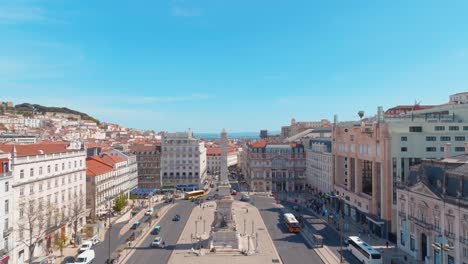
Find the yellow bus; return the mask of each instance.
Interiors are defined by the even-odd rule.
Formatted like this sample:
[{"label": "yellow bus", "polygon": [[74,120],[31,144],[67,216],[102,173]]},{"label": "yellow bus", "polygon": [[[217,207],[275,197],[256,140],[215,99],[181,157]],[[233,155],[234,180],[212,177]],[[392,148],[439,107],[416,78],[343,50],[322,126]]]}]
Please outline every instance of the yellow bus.
[{"label": "yellow bus", "polygon": [[203,190],[195,190],[197,191],[193,191],[187,192],[185,194],[185,199],[190,200],[193,198],[203,197],[205,195],[205,191]]},{"label": "yellow bus", "polygon": [[294,215],[290,213],[286,213],[283,215],[284,221],[284,222],[290,233],[296,233],[300,232],[300,224],[296,219]]}]

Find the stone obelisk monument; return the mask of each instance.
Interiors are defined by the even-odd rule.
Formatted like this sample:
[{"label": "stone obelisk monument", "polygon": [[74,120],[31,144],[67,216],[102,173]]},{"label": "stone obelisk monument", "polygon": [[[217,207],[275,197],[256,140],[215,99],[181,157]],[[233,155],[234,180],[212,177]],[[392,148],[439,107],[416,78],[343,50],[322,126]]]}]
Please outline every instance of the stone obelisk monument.
[{"label": "stone obelisk monument", "polygon": [[212,225],[211,244],[210,246],[212,250],[216,252],[231,251],[239,251],[239,235],[236,230],[236,224],[232,212],[232,207],[233,199],[230,194],[231,186],[229,182],[228,175],[227,153],[228,143],[226,130],[224,128],[221,133],[221,171],[218,184],[218,192],[219,198],[216,202],[217,206],[214,221]]}]

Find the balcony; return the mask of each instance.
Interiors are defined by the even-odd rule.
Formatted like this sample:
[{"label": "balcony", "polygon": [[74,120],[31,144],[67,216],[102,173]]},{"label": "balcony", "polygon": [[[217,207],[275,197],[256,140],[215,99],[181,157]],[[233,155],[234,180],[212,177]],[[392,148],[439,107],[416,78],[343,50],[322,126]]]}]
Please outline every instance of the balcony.
[{"label": "balcony", "polygon": [[465,238],[461,236],[459,238],[460,243],[465,244],[463,245],[468,246],[468,238]]},{"label": "balcony", "polygon": [[411,216],[410,215],[409,220],[414,222],[417,225],[428,230],[432,230],[433,229],[433,225],[431,223],[427,223],[425,220],[421,220],[417,218]]},{"label": "balcony", "polygon": [[444,233],[446,237],[451,239],[455,239],[455,235],[454,233],[447,230],[445,230]]},{"label": "balcony", "polygon": [[13,227],[9,227],[9,228],[4,230],[3,233],[3,238],[5,238],[9,236],[12,232],[13,231]]}]

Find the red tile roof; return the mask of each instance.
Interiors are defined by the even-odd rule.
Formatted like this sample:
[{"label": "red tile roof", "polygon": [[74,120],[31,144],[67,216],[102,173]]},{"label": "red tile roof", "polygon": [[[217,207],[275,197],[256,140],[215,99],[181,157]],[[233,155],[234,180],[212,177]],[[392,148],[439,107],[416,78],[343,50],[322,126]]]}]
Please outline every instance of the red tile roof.
[{"label": "red tile roof", "polygon": [[86,159],[86,176],[95,176],[104,174],[113,170],[113,166],[112,166],[94,158],[92,157]]},{"label": "red tile roof", "polygon": [[23,145],[5,144],[0,144],[0,150],[7,153],[13,153],[13,147],[16,146],[16,156],[31,156],[47,154],[56,153],[61,153],[73,151],[73,150],[67,150],[68,142],[49,142],[47,143],[43,143]]},{"label": "red tile roof", "polygon": [[250,145],[251,147],[256,148],[262,148],[266,147],[266,146],[268,142],[265,140],[257,140],[259,141],[252,142]]},{"label": "red tile roof", "polygon": [[[221,148],[217,148],[213,147],[211,148],[207,148],[207,155],[210,156],[220,156],[221,154]],[[228,148],[228,154],[232,154],[237,152],[238,151],[234,148]]]}]

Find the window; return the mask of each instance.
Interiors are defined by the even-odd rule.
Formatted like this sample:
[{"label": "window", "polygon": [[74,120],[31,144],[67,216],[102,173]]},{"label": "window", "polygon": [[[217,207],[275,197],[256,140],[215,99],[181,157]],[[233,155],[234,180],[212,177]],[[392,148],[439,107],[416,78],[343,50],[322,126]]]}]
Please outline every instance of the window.
[{"label": "window", "polygon": [[465,136],[456,136],[455,139],[455,141],[465,141]]},{"label": "window", "polygon": [[407,151],[407,147],[401,147],[401,152],[406,152]]},{"label": "window", "polygon": [[9,226],[9,219],[7,218],[5,218],[4,226],[4,230],[8,230]]},{"label": "window", "polygon": [[24,205],[20,205],[19,213],[19,217],[22,218],[24,215]]},{"label": "window", "polygon": [[62,163],[62,171],[65,170],[65,163]]},{"label": "window", "polygon": [[436,137],[434,136],[427,136],[426,139],[426,141],[436,141]]},{"label": "window", "polygon": [[30,168],[30,175],[31,177],[34,176],[34,168]]},{"label": "window", "polygon": [[20,170],[20,177],[21,179],[24,178],[24,170]]},{"label": "window", "polygon": [[411,235],[410,242],[410,249],[411,251],[415,251],[415,240]]},{"label": "window", "polygon": [[71,169],[71,161],[69,161],[68,164],[68,169]]},{"label": "window", "polygon": [[440,147],[440,152],[444,152],[444,147]]},{"label": "window", "polygon": [[42,175],[43,173],[43,167],[41,167],[43,166],[39,167],[39,175]]},{"label": "window", "polygon": [[20,196],[23,196],[24,194],[24,187],[21,187],[20,190]]},{"label": "window", "polygon": [[47,167],[47,173],[50,173],[51,171],[51,167],[49,164]]},{"label": "window", "polygon": [[464,258],[468,258],[468,248],[464,247],[463,250],[463,254]]},{"label": "window", "polygon": [[74,168],[78,167],[77,166],[77,161],[75,159],[74,164]]},{"label": "window", "polygon": [[55,178],[55,187],[58,187],[58,180],[59,182],[58,178]]},{"label": "window", "polygon": [[7,182],[9,181],[5,182],[5,192],[8,192],[9,190],[9,182]]},{"label": "window", "polygon": [[463,126],[463,130],[465,131],[468,131],[468,126]]},{"label": "window", "polygon": [[80,167],[82,167],[82,160],[80,160]]},{"label": "window", "polygon": [[7,198],[5,201],[5,214],[8,214],[9,212],[9,201]]},{"label": "window", "polygon": [[407,137],[406,136],[402,136],[404,137],[401,137],[401,141],[407,141]]},{"label": "window", "polygon": [[30,186],[30,193],[33,194],[34,192],[34,186],[32,183]]},{"label": "window", "polygon": [[435,152],[436,151],[436,147],[426,147],[426,151],[429,152]]},{"label": "window", "polygon": [[50,189],[51,187],[51,183],[49,179],[47,182],[47,189]]},{"label": "window", "polygon": [[435,126],[435,131],[445,131],[445,126]]},{"label": "window", "polygon": [[41,183],[39,183],[39,191],[42,192],[43,190],[43,184]]},{"label": "window", "polygon": [[55,172],[58,172],[58,164],[55,164]]},{"label": "window", "polygon": [[451,141],[451,137],[447,136],[441,136],[440,139],[442,141]]},{"label": "window", "polygon": [[449,126],[449,131],[459,131],[459,126]]}]

